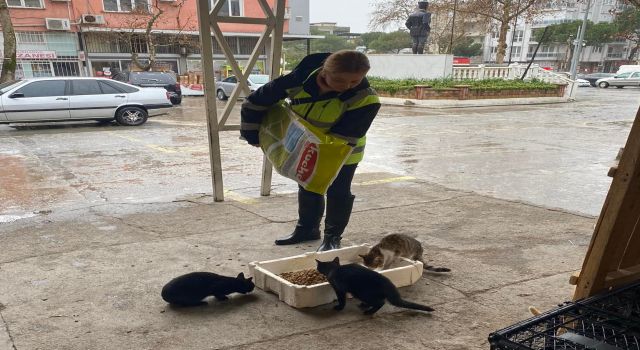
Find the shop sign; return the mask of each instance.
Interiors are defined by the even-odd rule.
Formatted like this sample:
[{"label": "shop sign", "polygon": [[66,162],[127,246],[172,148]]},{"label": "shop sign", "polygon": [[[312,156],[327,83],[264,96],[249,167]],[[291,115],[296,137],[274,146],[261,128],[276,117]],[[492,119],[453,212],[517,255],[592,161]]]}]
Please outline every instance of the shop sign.
[{"label": "shop sign", "polygon": [[16,56],[17,59],[56,59],[57,55],[55,51],[22,51],[18,50]]}]

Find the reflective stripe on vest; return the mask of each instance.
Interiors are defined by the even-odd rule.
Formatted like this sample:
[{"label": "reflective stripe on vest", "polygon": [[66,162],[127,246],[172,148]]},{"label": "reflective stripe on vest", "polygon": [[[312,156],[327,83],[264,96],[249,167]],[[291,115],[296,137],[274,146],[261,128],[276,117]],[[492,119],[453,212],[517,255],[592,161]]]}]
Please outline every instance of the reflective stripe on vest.
[{"label": "reflective stripe on vest", "polygon": [[[288,98],[286,99],[288,107],[299,116],[311,124],[327,132],[336,124],[344,112],[348,110],[362,107],[379,101],[375,92],[372,88],[367,88],[357,91],[355,95],[344,101],[340,100],[339,96],[324,99],[312,98],[311,95],[304,91],[303,86],[299,86],[287,90]],[[360,162],[363,158],[366,141],[366,137],[359,138],[347,137],[337,134],[332,133],[332,135],[346,140],[355,146],[351,156],[347,160],[345,164],[354,164]],[[310,74],[309,78],[318,71],[316,70]]]}]

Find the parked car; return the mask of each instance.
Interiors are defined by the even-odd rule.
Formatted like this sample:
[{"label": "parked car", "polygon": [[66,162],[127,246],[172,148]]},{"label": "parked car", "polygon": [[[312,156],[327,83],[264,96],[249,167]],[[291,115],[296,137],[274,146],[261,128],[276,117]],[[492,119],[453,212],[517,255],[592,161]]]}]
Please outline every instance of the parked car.
[{"label": "parked car", "polygon": [[640,65],[621,65],[616,73],[617,74],[619,74],[627,72],[631,72],[640,71]]},{"label": "parked car", "polygon": [[578,86],[581,87],[590,87],[591,85],[589,81],[584,79],[578,78],[576,80]]},{"label": "parked car", "polygon": [[627,72],[615,75],[615,76],[607,78],[603,78],[596,81],[596,85],[601,88],[607,88],[610,86],[614,86],[617,88],[622,88],[625,86],[640,86],[640,70],[635,72]]},{"label": "parked car", "polygon": [[[230,76],[216,83],[216,93],[219,100],[227,100],[232,93],[234,89],[237,84],[237,78],[234,76]],[[260,87],[267,83],[270,79],[269,75],[259,74],[250,74],[248,78],[248,82],[250,91],[252,92],[256,90]],[[244,92],[241,92],[240,96],[244,98]]]},{"label": "parked car", "polygon": [[57,121],[90,120],[110,121],[115,119],[120,125],[135,126],[145,123],[148,117],[163,114],[166,109],[172,107],[167,90],[157,88],[142,88],[104,78],[56,77],[54,78],[36,78],[9,82],[0,84],[0,123],[15,123]]},{"label": "parked car", "polygon": [[170,93],[170,97],[172,104],[177,105],[181,104],[182,96],[181,86],[177,81],[176,75],[172,72],[155,72],[151,71],[137,72],[122,71],[115,74],[112,79],[133,85],[143,87],[161,87],[166,89]]},{"label": "parked car", "polygon": [[610,73],[592,73],[590,74],[582,75],[578,75],[578,78],[586,80],[592,85],[590,86],[597,86],[596,81],[603,78],[613,77],[616,74]]}]

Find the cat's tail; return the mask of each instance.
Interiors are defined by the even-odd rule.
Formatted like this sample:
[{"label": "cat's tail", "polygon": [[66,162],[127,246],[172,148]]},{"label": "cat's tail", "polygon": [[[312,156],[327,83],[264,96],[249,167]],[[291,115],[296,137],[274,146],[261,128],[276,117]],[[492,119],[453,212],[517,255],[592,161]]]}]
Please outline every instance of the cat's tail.
[{"label": "cat's tail", "polygon": [[437,267],[429,265],[425,265],[424,268],[424,270],[432,272],[450,272],[452,271],[448,268],[444,267]]},{"label": "cat's tail", "polygon": [[405,308],[410,309],[425,311],[429,312],[434,311],[434,309],[428,306],[407,301],[403,299],[398,295],[397,295],[392,298],[387,298],[388,302],[397,307]]}]

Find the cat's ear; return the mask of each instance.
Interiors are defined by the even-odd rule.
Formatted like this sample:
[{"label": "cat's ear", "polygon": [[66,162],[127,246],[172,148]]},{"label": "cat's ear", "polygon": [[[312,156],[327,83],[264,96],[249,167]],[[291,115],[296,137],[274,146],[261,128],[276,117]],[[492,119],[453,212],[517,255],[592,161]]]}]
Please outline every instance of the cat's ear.
[{"label": "cat's ear", "polygon": [[335,263],[339,264],[339,257],[335,257],[332,262]]},{"label": "cat's ear", "polygon": [[361,254],[357,255],[360,256],[363,260],[366,259],[366,255],[362,255]]},{"label": "cat's ear", "polygon": [[252,278],[254,277],[248,277],[250,278],[246,279],[246,281],[250,281],[248,282],[252,281]]},{"label": "cat's ear", "polygon": [[315,259],[315,260],[318,264],[323,263],[317,259]]},{"label": "cat's ear", "polygon": [[237,279],[245,279],[244,277],[244,273],[242,272],[238,274]]}]

